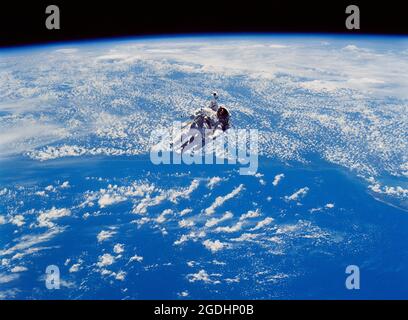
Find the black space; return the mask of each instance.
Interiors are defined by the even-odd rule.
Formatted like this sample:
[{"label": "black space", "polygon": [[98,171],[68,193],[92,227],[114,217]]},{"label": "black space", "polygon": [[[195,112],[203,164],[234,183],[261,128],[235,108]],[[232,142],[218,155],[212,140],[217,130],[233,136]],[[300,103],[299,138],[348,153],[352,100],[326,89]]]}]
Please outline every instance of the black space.
[{"label": "black space", "polygon": [[[8,46],[48,42],[126,36],[172,34],[248,32],[278,32],[372,34],[408,34],[408,12],[401,3],[390,1],[380,3],[356,1],[339,2],[331,1],[262,1],[248,0],[244,2],[232,1],[193,1],[188,2],[168,1],[131,1],[127,2],[120,0],[106,2],[80,1],[72,1],[66,2],[50,0],[48,1],[32,1],[25,3],[21,1],[0,4],[0,46]],[[345,7],[350,4],[359,5],[361,16],[361,29],[349,31],[345,27]],[[46,13],[44,8],[52,4],[58,5],[61,13],[61,30],[47,30],[45,26]]]}]

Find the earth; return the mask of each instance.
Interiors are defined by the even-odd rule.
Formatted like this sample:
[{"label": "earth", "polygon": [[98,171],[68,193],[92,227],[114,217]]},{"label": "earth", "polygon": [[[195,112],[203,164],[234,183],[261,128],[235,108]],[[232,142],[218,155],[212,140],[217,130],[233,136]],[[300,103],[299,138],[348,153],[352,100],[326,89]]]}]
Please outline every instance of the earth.
[{"label": "earth", "polygon": [[[0,299],[398,299],[408,299],[408,37],[304,35],[237,35],[137,38],[90,41],[0,49]],[[256,174],[239,175],[239,164],[189,165],[154,165],[149,157],[152,130],[184,120],[200,106],[208,104],[212,90],[219,92],[219,101],[230,109],[233,128],[257,129],[259,133],[259,162]],[[351,290],[346,286],[348,265],[359,268],[358,286]],[[47,286],[49,265],[58,269],[58,288]]]}]

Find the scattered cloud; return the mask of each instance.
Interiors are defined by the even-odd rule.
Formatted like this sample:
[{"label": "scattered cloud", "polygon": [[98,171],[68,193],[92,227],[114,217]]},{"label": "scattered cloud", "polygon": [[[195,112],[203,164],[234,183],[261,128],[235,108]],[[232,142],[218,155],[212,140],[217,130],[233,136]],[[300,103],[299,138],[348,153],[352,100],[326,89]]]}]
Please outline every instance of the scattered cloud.
[{"label": "scattered cloud", "polygon": [[214,253],[223,249],[230,247],[230,245],[226,243],[224,243],[218,240],[213,241],[208,239],[204,241],[203,244],[205,247],[207,249]]},{"label": "scattered cloud", "polygon": [[167,219],[166,217],[173,214],[173,210],[171,209],[166,209],[154,220],[158,223],[164,223]]},{"label": "scattered cloud", "polygon": [[202,231],[192,231],[188,234],[183,234],[179,239],[174,242],[174,245],[180,245],[188,241],[193,240],[191,241],[196,241],[206,236],[206,232],[201,230]]},{"label": "scattered cloud", "polygon": [[188,297],[189,296],[189,292],[186,290],[187,291],[183,291],[176,294],[180,297]]},{"label": "scattered cloud", "polygon": [[256,240],[254,239],[258,238],[259,234],[245,233],[241,234],[238,238],[232,238],[231,241],[238,242],[249,241]]},{"label": "scattered cloud", "polygon": [[101,208],[125,201],[127,200],[127,198],[119,195],[109,194],[103,194],[101,198],[98,201],[98,203],[100,207]]},{"label": "scattered cloud", "polygon": [[244,186],[245,185],[241,184],[230,193],[224,196],[218,196],[215,200],[211,206],[206,209],[205,210],[205,214],[209,215],[214,214],[215,210],[219,207],[221,206],[227,201],[233,198],[239,194],[243,189],[244,191]]},{"label": "scattered cloud", "polygon": [[193,210],[190,208],[186,208],[179,212],[180,216],[183,216],[192,212]]},{"label": "scattered cloud", "polygon": [[66,217],[71,215],[71,211],[70,210],[65,208],[57,209],[53,206],[50,210],[44,211],[40,211],[40,212],[37,218],[39,228],[40,227],[46,227],[51,228],[55,226],[55,225],[54,221],[63,217]]},{"label": "scattered cloud", "polygon": [[136,255],[132,256],[129,260],[129,262],[142,262],[144,258],[143,257],[138,255]]},{"label": "scattered cloud", "polygon": [[184,228],[189,228],[194,226],[195,224],[195,222],[191,219],[183,219],[178,222],[179,227]]},{"label": "scattered cloud", "polygon": [[14,273],[24,272],[28,270],[28,268],[23,266],[16,266],[14,267],[10,270],[13,274]]},{"label": "scattered cloud", "polygon": [[0,284],[4,284],[17,280],[19,278],[19,274],[18,273],[14,273],[10,274],[0,273]]},{"label": "scattered cloud", "polygon": [[285,176],[282,172],[281,174],[277,174],[274,178],[273,183],[272,181],[273,186],[275,186],[276,187],[279,183]]},{"label": "scattered cloud", "polygon": [[197,272],[198,273],[193,274],[189,274],[188,273],[187,278],[189,282],[194,282],[201,281],[206,283],[217,284],[221,281],[212,279],[208,273],[203,269],[202,269]]},{"label": "scattered cloud", "polygon": [[72,273],[78,272],[81,266],[82,261],[77,262],[79,263],[74,264],[70,267],[69,272]]},{"label": "scattered cloud", "polygon": [[149,207],[156,206],[163,202],[165,199],[166,201],[166,196],[162,194],[151,198],[148,194],[147,197],[142,199],[138,204],[133,207],[132,213],[139,214],[146,214]]},{"label": "scattered cloud", "polygon": [[71,188],[70,187],[69,181],[65,181],[61,184],[60,188],[63,189]]},{"label": "scattered cloud", "polygon": [[124,245],[122,244],[118,244],[120,243],[116,244],[115,245],[113,249],[114,253],[119,254],[123,253],[124,251]]},{"label": "scattered cloud", "polygon": [[16,215],[11,217],[10,222],[11,223],[19,227],[23,226],[25,223],[25,219],[23,215]]},{"label": "scattered cloud", "polygon": [[102,242],[110,238],[117,233],[115,232],[117,231],[109,230],[102,230],[97,236],[97,238],[98,242]]},{"label": "scattered cloud", "polygon": [[212,189],[217,185],[223,180],[221,177],[215,176],[211,178],[210,178],[206,186],[210,189]]},{"label": "scattered cloud", "polygon": [[97,266],[101,268],[112,265],[115,261],[115,257],[110,254],[106,253],[102,255],[100,255],[98,261]]},{"label": "scattered cloud", "polygon": [[43,233],[39,234],[33,234],[25,235],[15,241],[17,243],[13,246],[6,249],[0,250],[0,256],[10,255],[14,254],[13,258],[17,259],[18,258],[22,258],[23,256],[37,252],[45,247],[35,248],[33,247],[37,245],[48,241],[55,237],[58,234],[62,233],[66,229],[59,227],[60,228],[55,227]]},{"label": "scattered cloud", "polygon": [[209,228],[214,226],[226,220],[233,218],[233,214],[231,212],[227,211],[224,215],[219,218],[212,218],[206,221],[205,226]]},{"label": "scattered cloud", "polygon": [[291,195],[289,196],[285,196],[285,200],[288,201],[295,201],[299,200],[299,199],[304,197],[308,193],[309,189],[308,187],[303,187],[295,192]]},{"label": "scattered cloud", "polygon": [[181,190],[170,190],[168,193],[168,198],[171,202],[176,203],[178,202],[178,198],[183,198],[188,199],[193,191],[194,191],[198,188],[199,184],[199,180],[195,179],[191,182],[191,183],[189,187]]},{"label": "scattered cloud", "polygon": [[242,229],[243,223],[241,222],[237,222],[235,225],[231,226],[229,226],[217,227],[214,231],[218,233],[232,233],[240,231]]},{"label": "scattered cloud", "polygon": [[273,218],[269,217],[268,217],[263,220],[259,221],[256,225],[256,226],[249,230],[253,231],[261,229],[266,226],[267,226],[273,222],[274,220]]},{"label": "scattered cloud", "polygon": [[239,219],[241,221],[247,220],[248,219],[255,218],[260,216],[259,210],[258,209],[254,210],[256,211],[250,210],[246,213],[241,215]]}]

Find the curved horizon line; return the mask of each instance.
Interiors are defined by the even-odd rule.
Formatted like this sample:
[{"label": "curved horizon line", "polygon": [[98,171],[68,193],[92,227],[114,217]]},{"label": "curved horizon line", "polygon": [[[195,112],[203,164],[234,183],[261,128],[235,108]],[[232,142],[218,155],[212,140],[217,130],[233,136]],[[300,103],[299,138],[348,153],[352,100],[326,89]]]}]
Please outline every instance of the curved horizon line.
[{"label": "curved horizon line", "polygon": [[0,51],[7,50],[16,50],[41,47],[56,46],[71,44],[99,43],[104,42],[121,42],[133,40],[135,41],[150,40],[186,38],[192,39],[197,38],[222,38],[226,37],[230,38],[241,37],[261,37],[274,36],[297,37],[307,37],[311,36],[318,37],[332,37],[341,38],[345,37],[350,38],[408,38],[408,34],[397,34],[375,33],[357,33],[335,32],[190,32],[184,33],[166,33],[158,34],[136,35],[91,37],[87,38],[65,40],[45,41],[40,41],[36,43],[19,44],[6,46],[0,46]]}]

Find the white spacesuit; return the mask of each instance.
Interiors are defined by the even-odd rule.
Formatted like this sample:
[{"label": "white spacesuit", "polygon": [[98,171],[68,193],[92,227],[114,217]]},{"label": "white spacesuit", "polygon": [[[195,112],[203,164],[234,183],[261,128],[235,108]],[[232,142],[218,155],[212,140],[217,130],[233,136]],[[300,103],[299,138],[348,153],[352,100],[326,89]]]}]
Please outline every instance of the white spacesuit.
[{"label": "white spacesuit", "polygon": [[215,92],[212,92],[213,99],[212,99],[210,103],[209,108],[216,112],[218,109],[218,102],[217,104],[218,97],[218,93],[214,91]]},{"label": "white spacesuit", "polygon": [[230,115],[228,110],[223,106],[218,105],[218,93],[214,91],[212,94],[212,99],[207,107],[203,107],[195,112],[191,117],[193,120],[191,127],[193,128],[214,129],[219,128],[224,131],[229,128],[229,119]]},{"label": "white spacesuit", "polygon": [[207,139],[213,139],[217,133],[226,131],[230,126],[229,119],[230,115],[227,109],[223,106],[219,106],[217,101],[218,97],[217,92],[212,92],[212,99],[209,105],[198,110],[191,116],[192,121],[188,125],[188,129],[180,135],[180,142],[181,140],[180,150],[183,151],[193,148],[198,144],[201,149],[205,144]]}]

